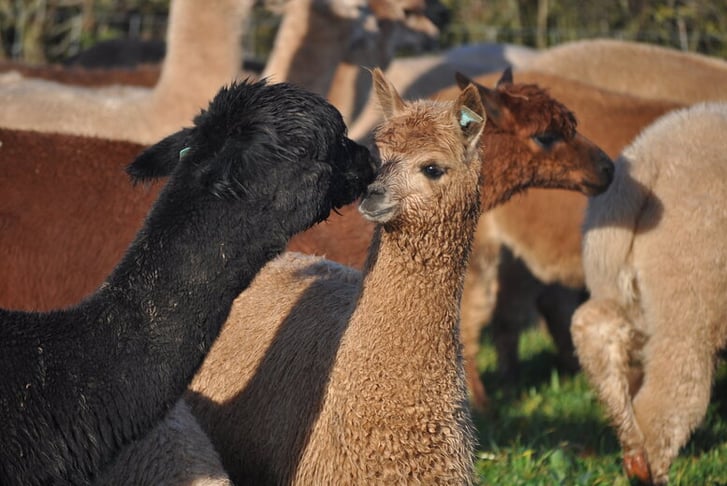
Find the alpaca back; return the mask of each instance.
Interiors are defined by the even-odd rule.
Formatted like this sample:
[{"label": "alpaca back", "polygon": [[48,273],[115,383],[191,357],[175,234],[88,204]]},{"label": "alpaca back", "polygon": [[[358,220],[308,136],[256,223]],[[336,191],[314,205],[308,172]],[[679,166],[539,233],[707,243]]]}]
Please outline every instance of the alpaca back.
[{"label": "alpaca back", "polygon": [[[588,288],[602,297],[615,299],[627,308],[641,298],[637,279],[648,277],[647,268],[663,267],[662,278],[670,274],[692,281],[702,268],[724,261],[721,249],[713,241],[727,237],[727,213],[721,204],[715,204],[722,196],[727,197],[727,165],[723,135],[727,127],[727,103],[706,103],[667,114],[645,129],[623,153],[617,162],[614,181],[607,192],[590,200],[584,225],[584,263]],[[707,272],[698,286],[722,285]]]},{"label": "alpaca back", "polygon": [[95,482],[99,486],[122,486],[132,484],[136,486],[232,486],[230,481],[213,446],[191,413],[189,406],[181,399],[161,422],[145,436],[130,444],[118,454]]},{"label": "alpaca back", "polygon": [[0,84],[0,126],[11,128],[94,136],[149,144],[191,122],[193,118],[222,85],[231,82],[239,72],[241,64],[241,45],[242,21],[251,6],[250,0],[217,0],[213,2],[199,2],[195,0],[175,0],[171,5],[169,20],[167,51],[159,80],[153,89],[125,86],[94,88],[71,86],[40,79],[20,79]]},{"label": "alpaca back", "polygon": [[721,59],[642,43],[605,39],[595,39],[567,43],[545,50],[528,64],[527,68],[563,76],[598,86],[602,88],[652,99],[664,99],[687,104],[708,100],[727,100],[727,62]]},{"label": "alpaca back", "polygon": [[338,349],[361,284],[360,272],[320,258],[288,252],[269,263],[257,276],[248,289],[236,299],[220,338],[214,344],[202,367],[190,385],[186,398],[199,422],[212,439],[231,478],[238,483],[265,484],[290,482],[310,437],[324,400],[325,391]]}]

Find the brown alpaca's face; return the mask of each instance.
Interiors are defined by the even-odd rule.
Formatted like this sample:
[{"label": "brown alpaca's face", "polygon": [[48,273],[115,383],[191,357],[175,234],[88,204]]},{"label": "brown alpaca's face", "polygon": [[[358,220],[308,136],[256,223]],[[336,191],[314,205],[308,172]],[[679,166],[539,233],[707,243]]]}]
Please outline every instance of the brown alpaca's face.
[{"label": "brown alpaca's face", "polygon": [[[589,196],[600,194],[608,188],[613,178],[614,168],[612,160],[596,145],[576,131],[576,120],[574,115],[563,105],[549,96],[546,91],[534,85],[516,84],[509,77],[505,81],[501,80],[494,90],[475,83],[485,104],[489,120],[485,136],[487,143],[483,145],[483,159],[509,162],[505,175],[501,163],[485,167],[483,173],[485,180],[498,179],[509,180],[516,191],[531,187],[558,188],[579,191]],[[471,80],[458,74],[457,80],[460,86]],[[488,174],[488,169],[500,171]]]},{"label": "brown alpaca's face", "polygon": [[380,223],[387,223],[397,219],[435,218],[433,213],[440,214],[459,209],[468,201],[472,201],[472,194],[477,191],[480,167],[476,146],[484,124],[484,110],[474,88],[467,89],[454,104],[423,101],[404,103],[389,83],[375,77],[377,93],[384,109],[386,119],[376,132],[376,141],[382,161],[382,166],[375,181],[370,185],[360,207],[362,214],[369,220]]}]

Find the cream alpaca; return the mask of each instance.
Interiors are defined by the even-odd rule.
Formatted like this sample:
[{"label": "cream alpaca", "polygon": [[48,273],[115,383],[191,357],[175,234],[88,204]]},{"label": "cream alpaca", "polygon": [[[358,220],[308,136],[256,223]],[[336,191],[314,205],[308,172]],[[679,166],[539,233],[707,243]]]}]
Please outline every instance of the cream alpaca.
[{"label": "cream alpaca", "polygon": [[577,310],[573,318],[572,333],[580,362],[614,425],[624,452],[624,464],[628,474],[658,484],[667,484],[670,464],[707,411],[717,354],[727,343],[727,253],[723,245],[727,234],[727,167],[725,133],[727,129],[727,103],[701,104],[666,115],[650,126],[625,150],[619,160],[613,184],[606,193],[589,201],[584,227],[583,265],[591,298]]}]

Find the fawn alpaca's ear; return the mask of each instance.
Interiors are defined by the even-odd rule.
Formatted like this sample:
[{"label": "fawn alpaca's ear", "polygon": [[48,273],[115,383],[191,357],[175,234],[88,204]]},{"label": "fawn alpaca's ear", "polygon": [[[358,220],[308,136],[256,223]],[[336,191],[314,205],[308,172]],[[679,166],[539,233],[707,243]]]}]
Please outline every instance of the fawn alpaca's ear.
[{"label": "fawn alpaca's ear", "polygon": [[475,148],[483,131],[487,116],[476,86],[468,85],[461,93],[454,104],[452,114],[460,125],[464,139],[464,143],[468,150]]},{"label": "fawn alpaca's ear", "polygon": [[127,174],[129,174],[134,182],[139,182],[162,177],[169,176],[177,165],[180,159],[186,155],[190,148],[187,144],[189,140],[192,129],[186,128],[165,138],[141,152],[137,157],[126,169]]},{"label": "fawn alpaca's ear", "polygon": [[[460,72],[456,72],[455,76],[458,86],[462,89],[471,84],[477,88],[483,105],[485,109],[488,120],[498,126],[502,127],[506,118],[507,108],[503,105],[500,93],[496,90],[490,89],[474,81]],[[505,78],[504,73],[497,85],[500,86]],[[510,72],[510,82],[512,82],[511,70],[507,69],[505,73]],[[506,81],[503,85],[508,83]]]},{"label": "fawn alpaca's ear", "polygon": [[379,68],[375,68],[372,72],[372,76],[376,95],[383,112],[384,119],[387,120],[404,108],[405,103],[394,87],[384,76],[383,72]]}]

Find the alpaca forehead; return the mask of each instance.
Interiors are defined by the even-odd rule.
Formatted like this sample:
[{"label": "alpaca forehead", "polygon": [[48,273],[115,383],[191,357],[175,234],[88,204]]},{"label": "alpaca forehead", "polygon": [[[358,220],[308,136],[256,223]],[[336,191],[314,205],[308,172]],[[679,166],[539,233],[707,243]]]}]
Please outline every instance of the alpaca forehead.
[{"label": "alpaca forehead", "polygon": [[517,121],[519,132],[528,134],[547,132],[560,133],[564,138],[569,139],[575,136],[577,123],[574,114],[564,105],[550,97],[545,90],[535,85],[508,85],[503,92],[507,107]]},{"label": "alpaca forehead", "polygon": [[424,161],[434,162],[447,160],[452,161],[461,159],[463,150],[457,140],[432,139],[430,135],[430,137],[403,138],[398,140],[379,143],[379,152],[383,163],[412,164]]},{"label": "alpaca forehead", "polygon": [[454,158],[460,158],[463,151],[463,147],[461,139],[461,130],[454,122],[451,116],[446,118],[442,116],[437,119],[424,119],[418,116],[407,116],[396,118],[381,126],[376,135],[376,142],[383,159],[396,156],[409,158],[419,156],[425,157],[434,153],[442,155],[446,154]]}]

